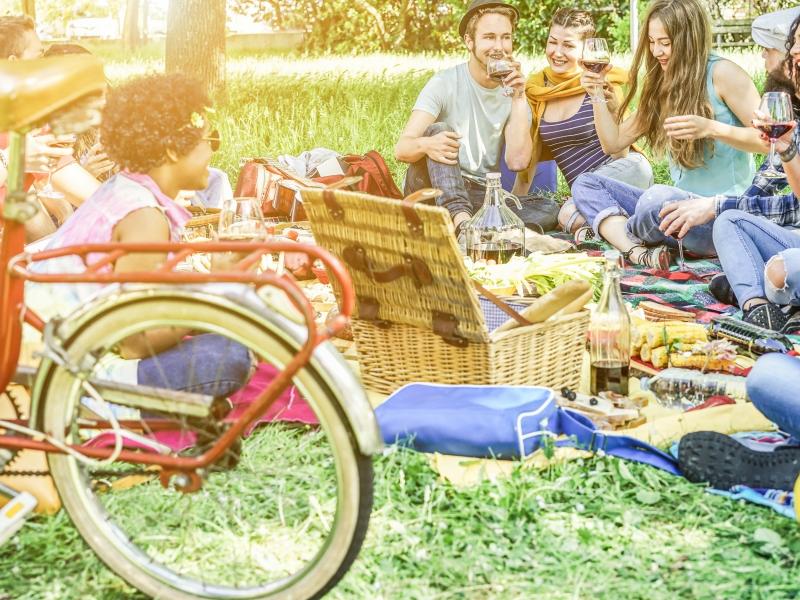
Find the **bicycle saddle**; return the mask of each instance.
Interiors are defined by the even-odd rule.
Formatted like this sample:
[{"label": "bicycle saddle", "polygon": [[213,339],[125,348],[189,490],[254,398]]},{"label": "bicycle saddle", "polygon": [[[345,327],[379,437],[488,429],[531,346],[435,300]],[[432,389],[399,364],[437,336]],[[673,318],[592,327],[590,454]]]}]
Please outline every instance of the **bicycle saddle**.
[{"label": "bicycle saddle", "polygon": [[0,60],[0,132],[19,131],[41,122],[50,115],[68,106],[73,102],[88,95],[98,94],[103,91],[106,85],[102,64],[96,57],[84,55],[76,55],[30,60],[20,60],[14,61]]}]

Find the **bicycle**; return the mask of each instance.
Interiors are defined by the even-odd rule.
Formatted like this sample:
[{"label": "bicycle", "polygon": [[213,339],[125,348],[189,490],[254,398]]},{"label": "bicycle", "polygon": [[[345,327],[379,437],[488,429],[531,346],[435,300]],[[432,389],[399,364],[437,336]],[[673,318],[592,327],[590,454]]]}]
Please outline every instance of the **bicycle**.
[{"label": "bicycle", "polygon": [[[7,265],[0,276],[0,391],[12,381],[29,383],[31,392],[30,418],[0,420],[0,451],[38,450],[46,453],[50,471],[64,507],[84,540],[107,566],[134,587],[153,597],[174,599],[319,598],[337,583],[357,556],[365,535],[372,505],[372,455],[383,447],[377,425],[362,387],[329,340],[346,326],[355,302],[350,275],[334,257],[319,247],[288,242],[205,242],[154,244],[96,244],[30,253],[24,252],[24,221],[32,212],[23,185],[25,132],[48,122],[53,131],[75,132],[96,120],[99,96],[106,84],[101,64],[92,56],[69,57],[0,63],[0,131],[10,131],[7,194],[1,217],[0,265]],[[234,409],[230,398],[214,395],[214,389],[182,391],[122,383],[108,376],[109,364],[127,364],[119,355],[121,342],[137,335],[146,340],[163,328],[185,328],[191,332],[187,342],[206,332],[226,341],[219,359],[242,346],[255,358],[280,370],[251,403]],[[250,270],[264,255],[292,251],[322,261],[341,295],[340,314],[324,327],[316,327],[314,309],[292,277],[270,270]],[[105,285],[97,297],[67,317],[46,322],[24,304],[24,283]],[[246,442],[242,438],[281,396],[297,392],[304,398],[320,425],[294,426],[273,422],[253,430]],[[175,270],[194,253],[237,252],[245,256],[231,271],[202,273]],[[115,273],[108,266],[132,252],[168,252],[168,261],[151,273]],[[41,361],[35,371],[17,368],[23,322],[43,333]],[[36,269],[37,264],[70,255],[82,257],[85,272],[49,274]],[[168,380],[166,354],[150,344],[148,353]],[[210,368],[191,359],[188,372]],[[277,296],[287,298],[293,312],[273,301]]]}]

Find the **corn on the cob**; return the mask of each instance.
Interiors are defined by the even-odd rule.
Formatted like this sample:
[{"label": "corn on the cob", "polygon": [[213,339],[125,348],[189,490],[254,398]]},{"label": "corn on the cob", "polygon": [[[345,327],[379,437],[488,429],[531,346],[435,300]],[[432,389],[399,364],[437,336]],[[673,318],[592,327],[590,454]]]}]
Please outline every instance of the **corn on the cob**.
[{"label": "corn on the cob", "polygon": [[682,342],[686,344],[696,342],[704,342],[708,341],[707,333],[704,326],[697,324],[682,323],[674,325],[669,325],[662,323],[660,327],[656,327],[647,331],[646,336],[646,342],[652,348],[663,346],[668,346],[676,342]]}]

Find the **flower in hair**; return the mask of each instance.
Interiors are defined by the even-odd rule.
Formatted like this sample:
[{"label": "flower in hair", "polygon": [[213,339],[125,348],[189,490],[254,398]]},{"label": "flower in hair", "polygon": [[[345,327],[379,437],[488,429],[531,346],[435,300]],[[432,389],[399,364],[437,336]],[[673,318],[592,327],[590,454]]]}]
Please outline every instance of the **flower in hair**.
[{"label": "flower in hair", "polygon": [[200,129],[205,127],[205,118],[197,112],[192,112],[190,118],[190,122],[192,127]]}]

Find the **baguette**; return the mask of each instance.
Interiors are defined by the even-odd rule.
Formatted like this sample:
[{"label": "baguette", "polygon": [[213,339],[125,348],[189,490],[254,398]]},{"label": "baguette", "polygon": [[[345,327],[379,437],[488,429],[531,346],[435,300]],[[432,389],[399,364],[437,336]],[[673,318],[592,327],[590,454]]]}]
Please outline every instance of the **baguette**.
[{"label": "baguette", "polygon": [[[570,305],[591,289],[591,285],[585,280],[572,280],[555,288],[545,295],[535,300],[519,314],[524,317],[533,324],[543,322],[560,310]],[[498,333],[508,331],[520,325],[515,319],[509,319],[491,333]]]},{"label": "baguette", "polygon": [[571,314],[579,311],[584,308],[587,303],[591,301],[594,291],[590,286],[583,294],[563,308],[558,314],[563,315]]}]

